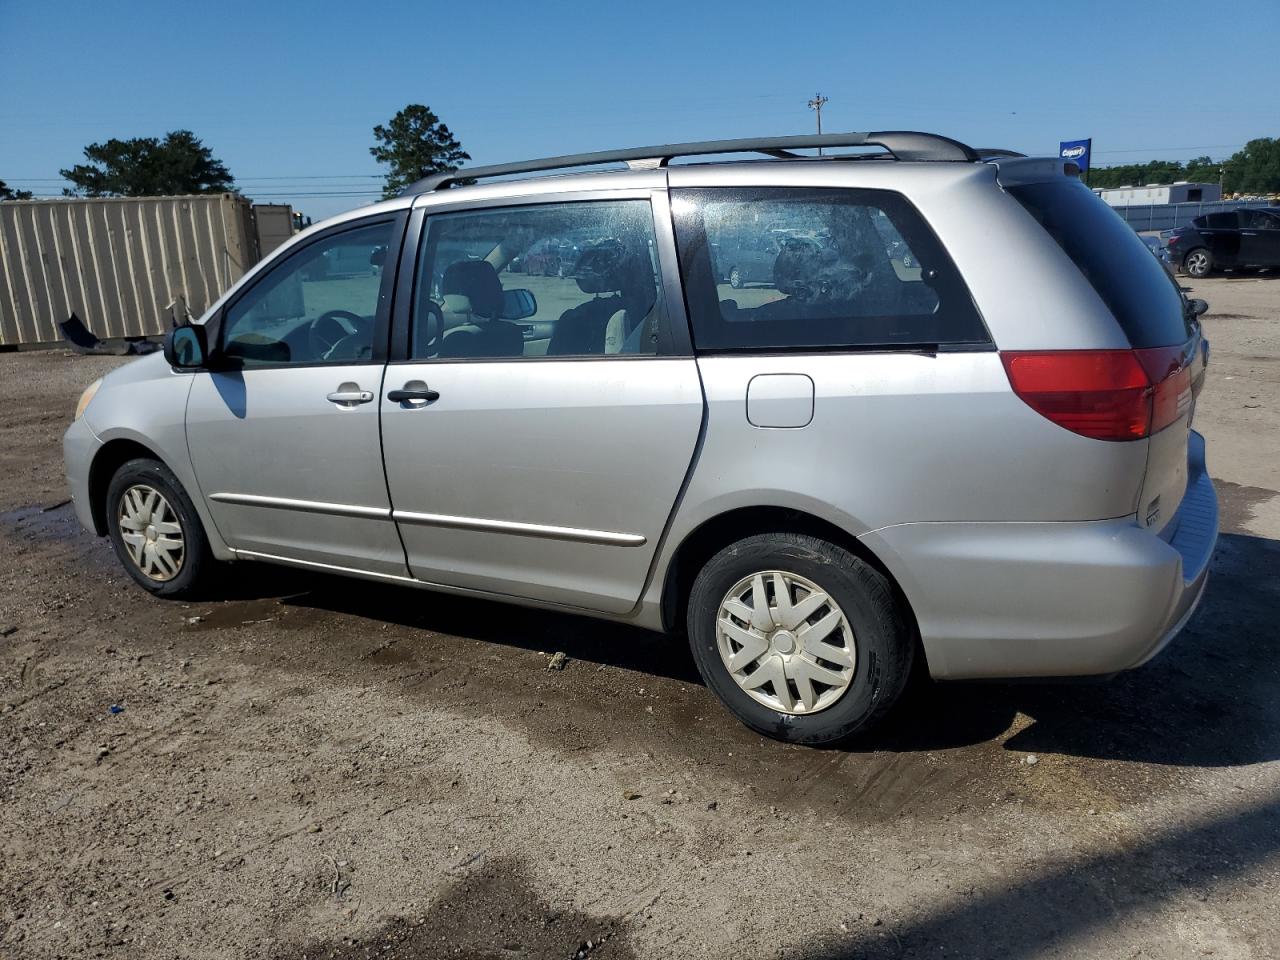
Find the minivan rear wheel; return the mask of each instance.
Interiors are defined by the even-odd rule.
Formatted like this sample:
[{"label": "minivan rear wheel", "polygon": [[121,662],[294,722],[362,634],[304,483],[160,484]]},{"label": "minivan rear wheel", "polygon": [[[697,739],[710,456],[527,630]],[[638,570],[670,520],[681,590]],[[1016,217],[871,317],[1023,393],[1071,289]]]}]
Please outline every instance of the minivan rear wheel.
[{"label": "minivan rear wheel", "polygon": [[864,560],[835,544],[807,535],[781,532],[752,536],[724,548],[708,561],[696,578],[687,605],[687,625],[693,656],[704,681],[737,718],[757,732],[788,742],[815,745],[835,743],[875,724],[897,700],[911,672],[914,642],[887,578]]},{"label": "minivan rear wheel", "polygon": [[178,480],[164,464],[150,458],[137,458],[127,462],[117,469],[108,486],[106,508],[108,533],[118,559],[134,580],[146,590],[159,596],[174,598],[191,598],[211,577],[215,564],[205,532],[193,504]]},{"label": "minivan rear wheel", "polygon": [[1213,267],[1212,258],[1207,248],[1195,248],[1187,254],[1183,261],[1183,269],[1190,276],[1194,278],[1203,278],[1209,275]]}]

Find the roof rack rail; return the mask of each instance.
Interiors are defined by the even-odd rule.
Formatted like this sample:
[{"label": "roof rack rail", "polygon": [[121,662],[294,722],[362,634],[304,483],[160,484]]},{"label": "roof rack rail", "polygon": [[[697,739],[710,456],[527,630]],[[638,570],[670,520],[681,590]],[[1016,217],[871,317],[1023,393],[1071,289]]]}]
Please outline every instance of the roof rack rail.
[{"label": "roof rack rail", "polygon": [[881,146],[900,161],[934,161],[973,162],[980,159],[980,153],[962,143],[940,135],[908,131],[877,131],[681,143],[588,153],[462,169],[428,176],[409,185],[400,195],[405,196],[432,192],[466,180],[541,172],[610,163],[626,163],[630,165],[658,168],[666,166],[672,158],[733,153],[756,153],[777,158],[796,158],[795,150],[844,147]]}]

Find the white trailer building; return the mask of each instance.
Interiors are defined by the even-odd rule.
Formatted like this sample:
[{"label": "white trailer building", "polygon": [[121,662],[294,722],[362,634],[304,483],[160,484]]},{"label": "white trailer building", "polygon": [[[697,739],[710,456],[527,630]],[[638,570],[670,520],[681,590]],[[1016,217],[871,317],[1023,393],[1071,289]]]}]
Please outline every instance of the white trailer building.
[{"label": "white trailer building", "polygon": [[1221,186],[1215,183],[1176,182],[1172,184],[1150,184],[1143,186],[1124,186],[1116,188],[1100,188],[1095,191],[1104,201],[1113,206],[1151,205],[1166,204],[1212,202],[1221,200]]}]

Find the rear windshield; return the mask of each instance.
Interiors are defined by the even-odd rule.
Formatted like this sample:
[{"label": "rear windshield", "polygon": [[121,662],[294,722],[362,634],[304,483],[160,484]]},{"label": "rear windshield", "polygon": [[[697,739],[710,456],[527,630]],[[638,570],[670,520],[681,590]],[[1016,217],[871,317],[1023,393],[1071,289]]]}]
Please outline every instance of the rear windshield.
[{"label": "rear windshield", "polygon": [[1078,180],[1065,178],[1049,182],[1012,186],[1007,189],[1045,229],[1072,260],[1113,313],[1134,348],[1181,345],[1193,334],[1176,283],[1128,224]]}]

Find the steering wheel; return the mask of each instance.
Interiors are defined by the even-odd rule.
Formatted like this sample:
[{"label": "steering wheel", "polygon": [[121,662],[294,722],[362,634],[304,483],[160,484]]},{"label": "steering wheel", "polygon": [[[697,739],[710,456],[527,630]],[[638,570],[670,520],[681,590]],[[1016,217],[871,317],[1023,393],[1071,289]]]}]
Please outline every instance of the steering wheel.
[{"label": "steering wheel", "polygon": [[345,310],[335,309],[324,312],[312,322],[308,330],[308,337],[313,356],[326,360],[342,356],[337,348],[358,335],[364,322],[360,316]]}]

